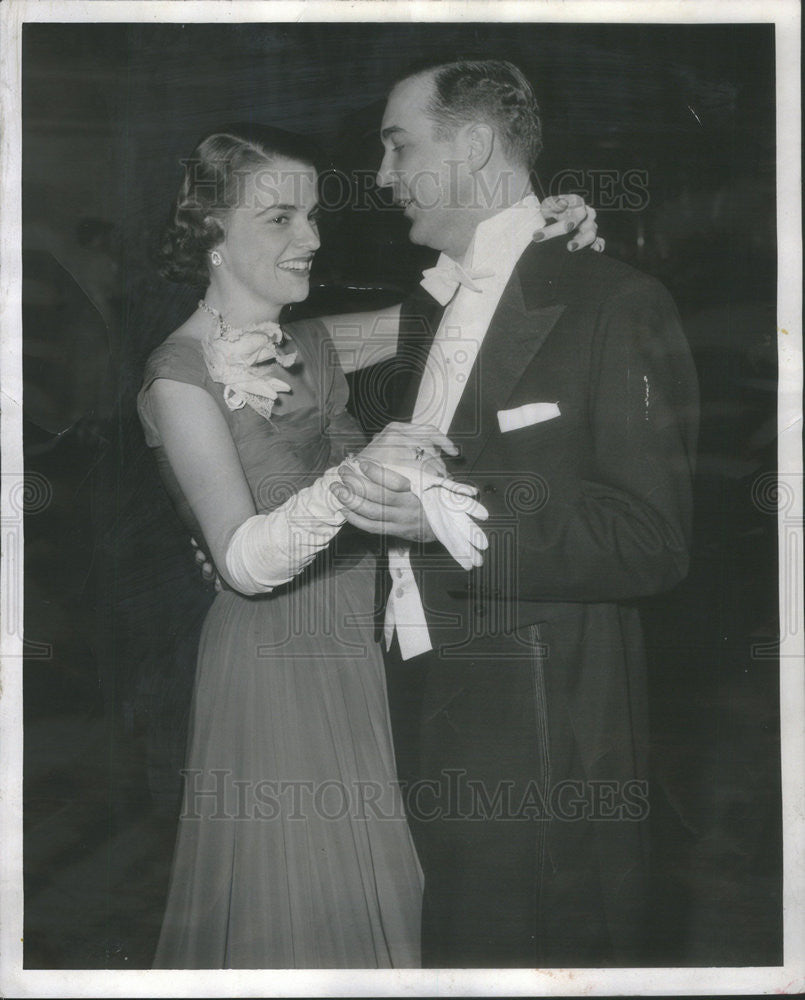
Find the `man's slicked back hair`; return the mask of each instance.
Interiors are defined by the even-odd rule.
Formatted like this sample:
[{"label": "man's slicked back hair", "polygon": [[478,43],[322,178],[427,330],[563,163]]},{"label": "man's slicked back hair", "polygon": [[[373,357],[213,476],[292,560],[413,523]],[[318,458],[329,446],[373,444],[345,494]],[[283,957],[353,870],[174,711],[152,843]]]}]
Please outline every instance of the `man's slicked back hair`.
[{"label": "man's slicked back hair", "polygon": [[495,129],[507,156],[529,169],[533,168],[542,150],[542,130],[538,103],[529,82],[516,66],[505,60],[458,60],[453,62],[430,65],[406,74],[401,80],[429,73],[433,77],[434,93],[427,110],[433,121],[437,138],[449,138],[463,125],[474,120],[481,120]]}]

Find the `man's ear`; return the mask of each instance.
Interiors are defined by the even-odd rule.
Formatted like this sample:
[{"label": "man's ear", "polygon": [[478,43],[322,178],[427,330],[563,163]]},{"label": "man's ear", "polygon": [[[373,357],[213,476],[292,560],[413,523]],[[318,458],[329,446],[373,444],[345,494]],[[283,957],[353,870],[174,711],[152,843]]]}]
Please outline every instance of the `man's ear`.
[{"label": "man's ear", "polygon": [[474,173],[485,166],[489,160],[494,149],[495,139],[494,130],[488,125],[484,123],[474,123],[467,127],[466,139],[467,143],[467,162],[470,172]]}]

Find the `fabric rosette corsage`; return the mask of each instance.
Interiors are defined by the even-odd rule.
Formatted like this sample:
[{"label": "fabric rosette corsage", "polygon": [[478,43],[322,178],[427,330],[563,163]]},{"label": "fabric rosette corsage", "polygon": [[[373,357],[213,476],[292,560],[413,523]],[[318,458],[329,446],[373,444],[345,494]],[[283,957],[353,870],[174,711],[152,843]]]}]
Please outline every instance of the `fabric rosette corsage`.
[{"label": "fabric rosette corsage", "polygon": [[270,418],[274,404],[280,392],[291,392],[291,386],[274,374],[276,364],[286,369],[296,362],[296,352],[284,353],[278,350],[284,336],[280,325],[270,321],[241,328],[234,328],[225,323],[220,315],[204,303],[199,303],[199,307],[215,315],[218,321],[217,326],[204,340],[202,344],[206,365],[212,379],[224,386],[223,396],[228,408],[234,411],[248,405],[264,418]]}]

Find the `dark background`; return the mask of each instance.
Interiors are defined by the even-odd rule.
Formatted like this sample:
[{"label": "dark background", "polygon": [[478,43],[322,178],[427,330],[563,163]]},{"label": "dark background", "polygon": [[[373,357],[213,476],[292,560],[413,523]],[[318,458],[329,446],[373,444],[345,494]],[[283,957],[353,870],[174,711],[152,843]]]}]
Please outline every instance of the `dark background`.
[{"label": "dark background", "polygon": [[[134,401],[145,356],[193,309],[199,293],[160,280],[149,261],[149,248],[179,183],[179,163],[204,131],[228,121],[261,120],[318,137],[341,171],[375,169],[381,156],[377,133],[388,83],[413,60],[466,54],[510,58],[532,79],[543,109],[546,151],[537,167],[537,193],[577,190],[597,209],[608,252],[661,278],[677,300],[699,371],[703,404],[691,575],[680,587],[645,604],[653,729],[651,799],[655,880],[650,965],[773,965],[782,962],[776,506],[761,486],[776,467],[776,304],[774,39],[772,26],[506,25],[486,24],[168,25],[25,25],[23,41],[24,364],[26,469],[43,488],[26,514],[25,807],[25,965],[32,968],[136,968],[150,965],[168,874],[197,636],[213,590],[198,579],[185,535],[162,492],[136,420]],[[374,192],[368,209],[345,207],[326,218],[311,298],[295,314],[397,302],[431,257],[407,242],[407,223]]]}]

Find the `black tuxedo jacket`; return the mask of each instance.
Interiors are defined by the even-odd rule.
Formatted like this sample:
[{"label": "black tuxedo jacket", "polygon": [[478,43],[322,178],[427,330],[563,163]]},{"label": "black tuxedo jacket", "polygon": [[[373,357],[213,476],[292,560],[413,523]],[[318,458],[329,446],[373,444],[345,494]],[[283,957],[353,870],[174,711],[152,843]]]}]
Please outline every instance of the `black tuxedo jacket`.
[{"label": "black tuxedo jacket", "polygon": [[[491,516],[484,526],[490,542],[483,566],[466,573],[437,544],[413,546],[412,558],[435,649],[428,655],[419,739],[420,775],[429,778],[456,764],[489,779],[527,780],[534,769],[532,732],[485,733],[468,727],[465,745],[456,750],[455,714],[486,669],[477,666],[498,648],[508,670],[522,645],[524,671],[536,670],[545,691],[534,710],[545,741],[540,768],[555,789],[565,782],[582,782],[586,790],[617,783],[621,822],[594,822],[595,849],[591,850],[574,823],[548,823],[545,867],[537,876],[544,913],[562,913],[568,908],[566,885],[586,866],[599,886],[616,959],[627,964],[640,957],[636,947],[644,917],[646,841],[644,802],[623,802],[623,791],[647,780],[648,720],[642,631],[634,600],[672,587],[686,575],[691,524],[691,484],[698,419],[697,379],[675,306],[661,284],[623,264],[589,251],[570,254],[561,239],[529,246],[519,260],[494,315],[448,433],[462,454],[446,462],[451,476],[474,483]],[[396,368],[399,385],[397,419],[410,419],[422,368],[443,310],[420,289],[404,304]],[[503,433],[497,413],[531,403],[557,403],[559,416]],[[496,776],[494,747],[501,738],[522,749],[522,774],[510,763]],[[401,664],[402,675],[417,676],[412,664]],[[561,928],[563,921],[545,920],[545,928]]]},{"label": "black tuxedo jacket", "polygon": [[[435,646],[446,656],[470,640],[556,618],[572,610],[572,605],[622,602],[664,591],[686,576],[691,522],[691,479],[698,422],[698,397],[695,371],[675,306],[658,281],[594,252],[568,253],[562,240],[530,245],[520,259],[497,307],[448,434],[461,449],[460,457],[446,462],[451,476],[474,483],[491,516],[486,525],[490,543],[484,566],[467,574],[436,544],[413,547],[413,562]],[[421,288],[404,304],[397,361],[398,419],[410,419],[423,365],[443,310]],[[504,433],[497,412],[536,402],[558,403],[560,416]]]}]

